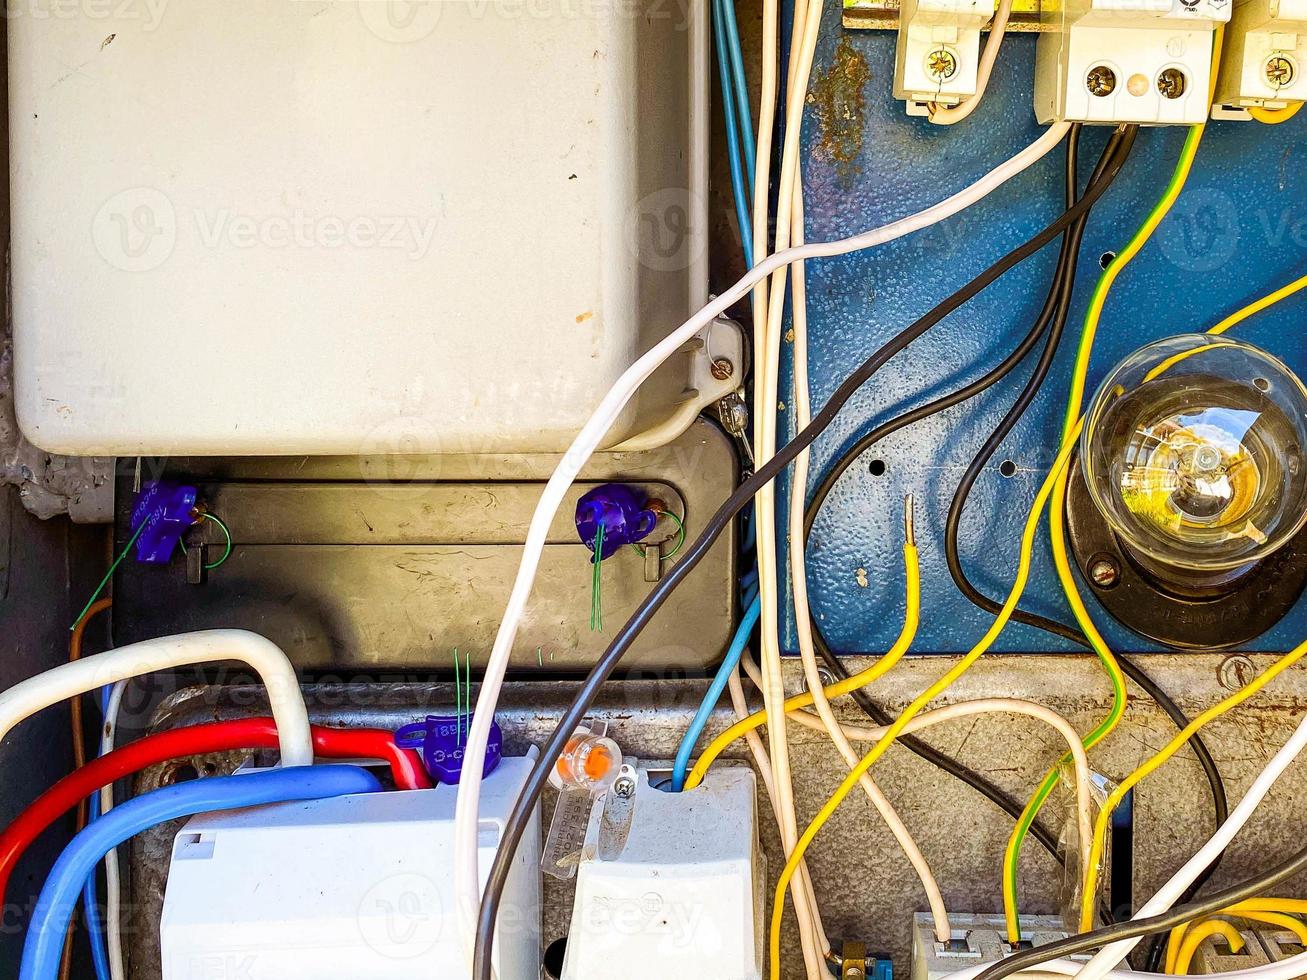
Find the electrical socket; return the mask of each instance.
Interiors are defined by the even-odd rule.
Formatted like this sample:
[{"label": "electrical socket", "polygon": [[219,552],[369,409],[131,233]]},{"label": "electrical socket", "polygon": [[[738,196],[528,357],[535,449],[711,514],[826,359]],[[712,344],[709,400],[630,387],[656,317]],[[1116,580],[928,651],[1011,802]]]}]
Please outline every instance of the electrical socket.
[{"label": "electrical socket", "polygon": [[1215,118],[1250,119],[1247,107],[1281,108],[1307,100],[1307,0],[1245,0],[1236,4],[1225,40],[1213,114]]},{"label": "electrical socket", "polygon": [[1230,20],[1232,0],[1067,0],[1043,5],[1042,19],[1046,30],[1037,41],[1035,92],[1036,115],[1043,124],[1066,120],[1093,123],[1120,123],[1192,125],[1204,122],[1208,115],[1215,27]]},{"label": "electrical socket", "polygon": [[[935,940],[933,917],[927,913],[915,913],[913,921],[913,952],[911,980],[936,980],[964,969],[1001,960],[1013,951],[1007,940],[1005,919],[1003,915],[963,914],[950,914],[949,919],[953,935],[953,949]],[[1019,919],[1024,940],[1037,947],[1066,937],[1068,933],[1060,917],[1022,915]]]},{"label": "electrical socket", "polygon": [[894,96],[907,103],[907,114],[914,116],[929,115],[929,103],[951,107],[974,96],[977,86],[981,31],[992,19],[996,8],[995,0],[902,0],[895,61]]}]

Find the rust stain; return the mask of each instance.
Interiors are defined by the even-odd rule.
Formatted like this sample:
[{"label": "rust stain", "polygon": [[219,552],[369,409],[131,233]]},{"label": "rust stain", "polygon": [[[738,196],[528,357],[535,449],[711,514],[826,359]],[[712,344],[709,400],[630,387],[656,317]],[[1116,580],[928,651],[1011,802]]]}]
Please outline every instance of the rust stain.
[{"label": "rust stain", "polygon": [[832,162],[842,183],[849,186],[860,171],[857,162],[864,141],[864,120],[866,108],[864,89],[872,75],[866,58],[844,34],[838,43],[831,64],[820,72],[812,85],[808,100],[814,107],[820,128],[820,138],[814,154],[819,158]]},{"label": "rust stain", "polygon": [[594,313],[590,310],[575,317],[575,320],[578,325],[586,322],[590,320],[594,317]]}]

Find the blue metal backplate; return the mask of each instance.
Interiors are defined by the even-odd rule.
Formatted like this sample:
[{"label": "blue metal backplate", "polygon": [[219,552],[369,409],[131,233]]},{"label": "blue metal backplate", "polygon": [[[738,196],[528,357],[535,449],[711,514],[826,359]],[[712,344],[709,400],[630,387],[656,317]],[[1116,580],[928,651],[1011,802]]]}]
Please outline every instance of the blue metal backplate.
[{"label": "blue metal backplate", "polygon": [[[803,135],[808,241],[845,237],[922,209],[959,190],[1038,136],[1031,106],[1035,37],[1009,37],[983,105],[966,123],[948,128],[908,117],[891,95],[894,33],[842,29],[838,3],[828,3]],[[1151,339],[1206,328],[1234,309],[1307,272],[1307,119],[1276,126],[1227,122],[1210,124],[1186,191],[1156,236],[1119,279],[1103,316],[1091,369],[1090,393],[1113,363]],[[898,634],[903,615],[902,498],[914,493],[923,571],[923,620],[916,652],[965,652],[992,621],[961,597],[948,575],[943,556],[943,518],[962,472],[1024,383],[1030,363],[988,394],[887,438],[852,469],[833,491],[813,532],[808,563],[813,610],[837,651],[883,652]],[[1005,253],[1030,237],[1062,211],[1063,155],[1060,149],[978,205],[932,230],[880,248],[808,265],[810,365],[814,412],[874,349]],[[974,581],[992,596],[1004,597],[1014,576],[1018,543],[1026,513],[1055,453],[1079,328],[1104,253],[1123,247],[1162,193],[1186,134],[1180,128],[1143,129],[1126,170],[1093,213],[1082,254],[1073,312],[1057,365],[1036,402],[978,482],[967,511],[960,547]],[[1046,295],[1057,244],[1004,278],[891,361],[856,397],[814,449],[812,484],[852,440],[876,423],[976,377],[1002,358],[1028,330]],[[1265,347],[1307,377],[1307,300],[1298,297],[1238,328],[1237,335]],[[1037,545],[1036,564],[1023,606],[1071,621],[1051,561],[1045,523]],[[1013,624],[994,647],[1001,651],[1054,651],[1074,648],[1028,627]],[[1251,648],[1284,650],[1307,636],[1307,602]],[[1091,609],[1117,650],[1157,649],[1120,627],[1088,597]],[[1087,176],[1107,136],[1106,128],[1086,129],[1081,152],[1082,174]],[[797,650],[792,617],[784,627],[784,647]],[[788,343],[781,392],[792,390]],[[998,473],[1005,458],[1018,466],[1011,479]],[[885,462],[883,476],[868,472],[872,458]],[[792,408],[783,412],[792,431]]]}]

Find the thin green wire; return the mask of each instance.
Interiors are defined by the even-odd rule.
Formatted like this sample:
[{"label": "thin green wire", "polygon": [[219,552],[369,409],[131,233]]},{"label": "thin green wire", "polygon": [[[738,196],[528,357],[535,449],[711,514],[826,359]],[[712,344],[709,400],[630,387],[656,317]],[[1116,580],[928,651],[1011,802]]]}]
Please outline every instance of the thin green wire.
[{"label": "thin green wire", "polygon": [[[686,541],[686,530],[683,522],[676,514],[664,510],[661,515],[669,518],[677,525],[678,533],[676,545],[667,555],[661,556],[661,561],[667,561],[673,558],[680,552]],[[633,543],[630,547],[643,557],[647,551],[643,546]]]},{"label": "thin green wire", "polygon": [[471,702],[472,694],[472,682],[471,673],[470,652],[464,657],[464,678],[465,690],[463,698],[463,704],[464,718],[466,722],[466,726],[470,731],[470,727],[472,712]]},{"label": "thin green wire", "polygon": [[605,527],[601,522],[597,529],[594,541],[592,567],[592,596],[590,625],[591,631],[602,631],[601,575],[602,553],[605,534]]},{"label": "thin green wire", "polygon": [[[223,554],[217,561],[203,565],[206,570],[213,570],[225,563],[231,555],[233,550],[233,539],[230,529],[221,519],[205,511],[201,517],[218,525],[225,537],[225,549]],[[184,540],[179,540],[183,554],[189,553]]]},{"label": "thin green wire", "polygon": [[[1203,136],[1204,126],[1191,127],[1173,173],[1163,194],[1124,250],[1128,254],[1138,251],[1152,234],[1148,230],[1154,219],[1168,210],[1185,183]],[[1127,690],[1119,671],[1111,670],[1111,654],[1094,641],[1094,652],[1110,676],[1113,688],[1113,703],[1109,715],[1082,740],[1086,750],[1094,747],[1114,729],[1123,716],[1127,705]],[[1018,854],[1036,817],[1061,779],[1062,767],[1071,759],[1068,754],[1048,773],[1023,813],[1014,834]],[[1094,320],[1088,313],[1082,326],[1073,378],[1087,371],[1096,332]],[[1116,275],[1113,270],[1118,260],[1114,260],[1099,278],[1088,311],[1101,310]],[[1069,401],[1062,433],[1063,444],[1080,417],[1074,393]],[[1012,860],[1007,867],[1008,887],[1015,895],[1018,861]]]},{"label": "thin green wire", "polygon": [[457,647],[453,649],[453,655],[455,678],[456,722],[456,744],[461,745],[463,708],[462,703],[462,688],[460,672],[460,664]]},{"label": "thin green wire", "polygon": [[77,625],[99,597],[111,579],[116,570],[132,548],[143,531],[148,521],[143,521],[133,533],[125,546],[115,559],[106,573],[77,617],[69,628],[70,632],[76,629]]}]

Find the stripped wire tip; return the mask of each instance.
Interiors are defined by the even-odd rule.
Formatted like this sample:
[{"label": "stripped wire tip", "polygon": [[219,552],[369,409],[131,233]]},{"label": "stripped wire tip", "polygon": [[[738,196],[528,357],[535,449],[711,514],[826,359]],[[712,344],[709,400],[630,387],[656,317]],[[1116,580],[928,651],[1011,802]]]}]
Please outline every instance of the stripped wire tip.
[{"label": "stripped wire tip", "polygon": [[905,495],[904,500],[904,525],[906,542],[915,546],[914,496],[910,493]]}]

